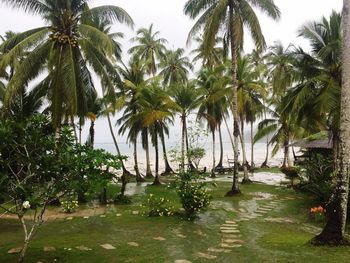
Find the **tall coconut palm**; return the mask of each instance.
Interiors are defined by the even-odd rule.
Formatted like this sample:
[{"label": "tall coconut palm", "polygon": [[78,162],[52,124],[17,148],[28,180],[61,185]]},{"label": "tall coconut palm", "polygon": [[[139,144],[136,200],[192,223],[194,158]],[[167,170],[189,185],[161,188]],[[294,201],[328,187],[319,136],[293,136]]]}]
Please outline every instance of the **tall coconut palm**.
[{"label": "tall coconut palm", "polygon": [[275,19],[279,18],[280,12],[273,0],[264,1],[248,0],[215,0],[211,1],[201,0],[188,0],[184,9],[185,14],[189,15],[193,19],[199,17],[189,34],[190,38],[196,35],[199,30],[204,30],[203,36],[204,40],[204,44],[207,50],[211,50],[215,44],[215,40],[219,34],[223,33],[223,37],[230,46],[231,58],[232,86],[232,98],[234,125],[233,131],[235,144],[234,155],[234,172],[232,188],[227,194],[232,195],[240,193],[237,181],[238,177],[238,147],[239,127],[237,111],[237,80],[236,72],[237,52],[243,44],[244,26],[248,28],[257,47],[265,47],[265,41],[260,26],[259,21],[254,11],[255,8]]},{"label": "tall coconut palm", "polygon": [[[214,68],[203,68],[200,72],[198,76],[198,85],[199,99],[198,99],[200,103],[197,117],[199,120],[204,119],[206,120],[208,129],[212,134],[213,144],[213,158],[212,177],[216,176],[215,175],[215,169],[216,165],[215,156],[215,133],[218,129],[220,135],[221,131],[220,127],[227,112],[227,100],[226,100],[229,90],[227,86],[229,80],[224,77],[225,66],[221,65]],[[221,167],[222,165],[222,154],[223,156],[222,142],[221,145],[220,157]]]},{"label": "tall coconut palm", "polygon": [[[185,156],[187,156],[187,161],[189,165],[191,162],[190,155],[189,157],[188,150],[187,131],[187,118],[192,111],[197,108],[199,102],[198,99],[198,92],[196,89],[194,82],[188,82],[183,85],[174,85],[170,87],[169,92],[170,95],[173,99],[177,106],[176,110],[180,115],[182,126],[181,149],[181,168],[183,173],[185,169]],[[186,145],[186,154],[185,151],[185,143]]]},{"label": "tall coconut palm", "polygon": [[343,66],[342,77],[341,96],[340,129],[340,134],[339,138],[340,144],[339,151],[339,155],[337,159],[337,166],[334,192],[330,203],[327,208],[328,220],[321,234],[314,239],[319,243],[326,244],[341,244],[347,241],[344,239],[347,214],[348,197],[349,189],[349,177],[350,143],[349,145],[350,140],[349,136],[350,132],[350,117],[349,119],[350,106],[349,102],[350,98],[350,36],[349,28],[350,30],[350,5],[349,1],[344,0],[343,5]]},{"label": "tall coconut palm", "polygon": [[[223,58],[224,48],[216,45],[210,50],[209,51],[205,49],[204,43],[202,38],[201,37],[197,37],[193,40],[198,44],[197,48],[192,50],[190,54],[194,55],[193,62],[201,61],[202,66],[209,67],[211,67],[217,65],[222,64],[223,60]],[[223,40],[219,38],[220,39],[216,39],[216,44],[219,44]]]},{"label": "tall coconut palm", "polygon": [[[238,91],[237,95],[238,105],[237,109],[240,120],[241,131],[240,135],[242,147],[243,162],[244,176],[243,183],[248,183],[250,182],[248,174],[248,164],[245,146],[244,129],[244,122],[251,122],[251,125],[255,120],[256,113],[258,107],[262,107],[261,98],[265,92],[264,87],[262,87],[260,82],[258,81],[256,71],[254,71],[253,65],[247,56],[243,56],[238,58],[237,65],[237,75]],[[253,142],[251,146],[253,149]]]},{"label": "tall coconut palm", "polygon": [[[129,15],[122,8],[114,6],[101,6],[90,9],[85,0],[52,1],[48,0],[1,0],[12,7],[23,9],[28,13],[40,15],[48,25],[21,33],[3,43],[0,47],[0,52],[11,46],[14,46],[2,58],[0,64],[0,72],[22,51],[31,50],[17,68],[14,75],[9,82],[5,98],[5,103],[10,104],[12,99],[24,84],[35,78],[46,69],[49,83],[48,87],[51,106],[53,126],[58,127],[64,114],[75,114],[79,116],[86,115],[88,98],[94,90],[90,71],[87,66],[88,63],[97,75],[103,79],[113,78],[116,72],[110,60],[113,56],[113,43],[108,35],[86,22],[93,17],[100,17],[102,21],[107,21],[111,23],[117,21],[132,26],[133,22]],[[111,82],[107,82],[108,93],[114,94],[114,88]]]},{"label": "tall coconut palm", "polygon": [[163,83],[166,85],[173,85],[179,83],[187,83],[189,71],[193,69],[193,67],[189,60],[187,56],[184,56],[184,49],[179,48],[173,51],[171,50],[166,51],[164,58],[161,60],[160,65],[161,70],[159,75],[163,77]]},{"label": "tall coconut palm", "polygon": [[139,101],[140,94],[141,90],[145,87],[146,83],[144,79],[145,71],[143,63],[136,57],[133,57],[129,63],[129,67],[122,66],[118,69],[122,76],[124,80],[124,85],[121,86],[121,95],[125,98],[124,105],[124,110],[123,115],[119,120],[118,118],[117,124],[121,125],[119,133],[123,134],[128,132],[128,140],[133,144],[134,168],[136,174],[136,178],[138,182],[144,181],[139,171],[138,163],[137,144],[137,139],[140,134],[144,128],[142,123],[135,120],[135,116],[141,109]]},{"label": "tall coconut palm", "polygon": [[154,76],[157,72],[157,67],[158,61],[162,58],[164,58],[164,54],[166,50],[165,44],[168,43],[166,39],[158,37],[160,33],[159,31],[153,32],[153,24],[151,24],[149,28],[142,28],[137,31],[137,35],[135,38],[131,39],[138,44],[129,49],[129,54],[135,55],[144,61],[147,69],[147,73]]}]

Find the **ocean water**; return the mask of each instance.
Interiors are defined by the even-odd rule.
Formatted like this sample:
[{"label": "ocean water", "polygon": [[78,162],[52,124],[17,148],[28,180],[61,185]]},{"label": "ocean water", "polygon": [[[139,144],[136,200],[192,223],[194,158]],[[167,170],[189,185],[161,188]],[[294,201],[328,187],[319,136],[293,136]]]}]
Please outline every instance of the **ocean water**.
[{"label": "ocean water", "polygon": [[[133,162],[133,145],[123,142],[119,143],[118,144],[122,155],[127,156],[126,167],[132,170],[134,165]],[[265,159],[266,155],[266,143],[256,143],[254,146],[254,163],[258,166],[262,164]],[[206,153],[204,157],[200,163],[200,167],[207,167],[207,169],[212,169],[212,144],[213,143],[209,142],[202,146],[204,146]],[[228,166],[227,159],[233,159],[233,153],[232,146],[230,142],[223,142],[223,165]],[[140,171],[144,174],[146,167],[146,159],[145,152],[142,148],[141,144],[137,144],[138,154],[138,162]],[[282,164],[283,158],[283,152],[279,151],[274,157],[271,157],[271,152],[269,153],[269,157],[268,166],[278,166]],[[109,152],[115,154],[117,153],[114,143],[96,143],[94,148],[100,148],[104,149]],[[179,152],[181,145],[171,141],[166,142],[167,152],[172,149],[177,148]],[[154,167],[155,154],[154,147],[150,146],[150,151],[151,167],[152,171]],[[250,164],[251,161],[251,144],[246,142],[246,149],[247,159]],[[160,164],[160,170],[164,169],[163,153],[161,147],[159,147]],[[220,145],[217,143],[215,146],[216,154],[215,156],[216,160],[216,164],[219,160],[220,154]],[[173,161],[168,154],[168,158],[171,165],[173,169],[178,169],[179,164]],[[240,147],[240,161],[242,161],[242,151]]]},{"label": "ocean water", "polygon": [[[95,148],[101,148],[114,154],[117,153],[111,136],[107,120],[104,118],[99,118],[95,124]],[[180,153],[181,146],[181,125],[178,116],[174,120],[174,125],[169,128],[169,136],[166,137],[166,142],[167,152],[176,147]],[[113,131],[117,139],[121,154],[127,156],[126,167],[131,170],[133,169],[133,146],[127,142],[126,135],[118,134],[118,127],[114,125]],[[200,163],[200,167],[212,168],[212,140],[210,135],[208,136],[202,136],[197,144],[206,150],[206,154]],[[223,165],[228,166],[227,160],[228,158],[233,159],[233,152],[227,129],[223,125],[222,129],[223,143]],[[266,152],[266,140],[264,139],[254,144],[254,163],[258,166],[265,160]],[[145,152],[142,148],[140,142],[137,146],[138,152],[139,169],[143,174],[146,167]],[[273,158],[270,152],[269,157],[268,165],[273,166],[281,165],[283,160],[283,152],[279,151]],[[247,160],[250,162],[250,151],[251,147],[250,140],[250,134],[249,130],[246,130],[245,135]],[[220,146],[218,140],[218,134],[216,134],[215,154],[217,163],[219,161],[220,151]],[[161,172],[164,167],[163,156],[161,145],[159,142],[160,170]],[[150,146],[151,169],[154,169],[154,160],[155,152],[154,147]],[[88,121],[84,127],[82,136],[83,140],[88,137],[89,124]],[[173,169],[178,169],[179,163],[173,162],[168,154],[168,158]],[[112,118],[113,125],[120,116],[120,115]],[[240,156],[239,156],[242,161],[242,152],[241,145],[239,145]],[[232,127],[232,124],[229,120],[229,127]],[[273,149],[270,146],[270,151]]]}]

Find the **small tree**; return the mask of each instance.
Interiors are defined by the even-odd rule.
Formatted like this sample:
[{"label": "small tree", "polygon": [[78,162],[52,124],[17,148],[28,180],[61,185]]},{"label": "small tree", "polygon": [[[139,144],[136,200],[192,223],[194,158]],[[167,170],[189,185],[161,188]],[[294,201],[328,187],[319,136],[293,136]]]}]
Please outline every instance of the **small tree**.
[{"label": "small tree", "polygon": [[[96,185],[103,178],[103,185],[108,179],[101,168],[110,162],[105,160],[106,155],[98,155],[98,151],[88,152],[89,159],[86,160],[81,158],[88,149],[79,152],[77,147],[74,143],[74,139],[71,129],[63,126],[57,134],[53,131],[51,122],[44,115],[37,115],[21,122],[16,122],[12,120],[2,120],[0,124],[0,189],[3,189],[0,207],[5,213],[16,214],[24,230],[24,243],[19,258],[19,262],[23,262],[26,251],[30,242],[41,225],[43,221],[43,217],[48,204],[52,201],[76,190],[77,185],[81,185],[81,167],[77,166],[78,163],[82,164],[86,161],[85,165],[90,168],[87,178],[82,178],[85,180],[90,179],[90,185]],[[32,217],[32,223],[28,223],[26,214]],[[116,156],[112,164],[117,167]]]}]

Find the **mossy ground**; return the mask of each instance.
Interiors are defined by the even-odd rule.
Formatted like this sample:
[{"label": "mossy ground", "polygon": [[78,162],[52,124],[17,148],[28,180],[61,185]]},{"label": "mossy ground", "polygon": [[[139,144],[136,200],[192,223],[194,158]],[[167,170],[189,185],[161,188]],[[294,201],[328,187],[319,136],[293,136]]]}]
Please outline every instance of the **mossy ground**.
[{"label": "mossy ground", "polygon": [[[148,262],[173,262],[178,259],[184,259],[194,262],[327,262],[347,262],[349,259],[350,247],[314,247],[307,242],[321,229],[323,222],[315,222],[309,213],[310,207],[318,205],[310,196],[295,192],[289,188],[257,184],[242,185],[241,189],[243,194],[235,197],[223,197],[230,188],[230,183],[219,182],[216,187],[210,186],[213,197],[212,204],[207,211],[203,211],[196,221],[187,221],[177,216],[152,218],[141,215],[144,208],[140,207],[149,193],[168,198],[179,208],[178,200],[174,191],[164,186],[146,187],[145,191],[133,196],[133,203],[129,205],[122,205],[112,206],[107,209],[106,217],[91,216],[87,219],[75,217],[71,220],[59,219],[45,223],[31,244],[27,254],[27,262]],[[246,221],[238,222],[241,238],[244,242],[241,247],[233,248],[227,253],[216,253],[208,252],[208,248],[217,247],[223,238],[219,227],[227,220],[238,220],[242,214],[238,209],[244,209],[248,211],[256,206],[262,206],[272,201],[281,200],[285,200],[263,216]],[[20,246],[22,241],[22,229],[16,220],[8,220],[0,219],[0,263],[7,263],[16,262],[17,255],[6,254],[9,249]],[[207,259],[197,256],[198,252],[215,255],[216,259]],[[116,250],[105,250],[99,245],[107,243],[113,245]],[[283,218],[287,222],[269,222],[265,218]],[[43,252],[43,246],[52,246],[57,249],[53,252]],[[82,245],[91,248],[91,251],[81,251],[75,248]],[[127,242],[137,242],[139,247],[129,246]],[[165,241],[154,240],[158,236],[165,237]],[[141,211],[138,215],[132,214],[134,210]]]}]

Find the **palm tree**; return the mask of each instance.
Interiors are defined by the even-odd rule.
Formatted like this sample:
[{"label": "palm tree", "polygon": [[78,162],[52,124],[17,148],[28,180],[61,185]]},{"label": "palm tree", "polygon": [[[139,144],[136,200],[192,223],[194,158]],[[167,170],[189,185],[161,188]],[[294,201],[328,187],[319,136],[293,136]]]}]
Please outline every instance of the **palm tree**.
[{"label": "palm tree", "polygon": [[342,84],[341,73],[342,60],[341,55],[341,44],[342,40],[341,29],[341,14],[333,12],[327,20],[324,16],[319,22],[314,22],[304,25],[300,31],[300,35],[309,40],[312,50],[310,54],[305,52],[300,48],[296,49],[293,54],[295,58],[295,67],[298,74],[297,85],[288,91],[287,95],[285,111],[293,112],[296,117],[296,123],[304,128],[311,133],[315,133],[321,130],[328,130],[332,131],[333,137],[334,160],[336,160],[338,153],[338,142],[340,106],[341,82]]},{"label": "palm tree", "polygon": [[157,61],[164,57],[164,55],[166,48],[164,44],[166,44],[167,40],[163,38],[157,38],[160,33],[159,31],[153,32],[153,24],[151,24],[149,28],[142,28],[137,31],[137,37],[131,39],[139,44],[129,49],[128,53],[137,56],[142,60],[143,60],[145,64],[147,69],[147,73],[154,76],[157,72]]},{"label": "palm tree", "polygon": [[161,60],[160,65],[161,70],[159,75],[163,77],[163,82],[165,85],[184,84],[188,80],[187,76],[188,76],[189,71],[193,69],[193,67],[189,60],[187,56],[184,56],[184,49],[179,48],[173,51],[170,50],[166,51],[164,58]]},{"label": "palm tree", "polygon": [[[216,165],[215,156],[215,133],[218,129],[221,140],[221,125],[224,119],[227,114],[227,100],[226,100],[229,90],[227,86],[228,82],[228,79],[224,77],[225,66],[221,65],[214,68],[203,68],[200,72],[198,76],[198,84],[199,99],[198,99],[200,103],[197,117],[199,120],[204,119],[207,121],[207,125],[208,129],[212,134],[213,144],[213,160],[212,177],[216,176],[215,175],[215,169]],[[221,150],[219,166],[222,165],[223,151],[223,147],[221,142],[220,144]]]},{"label": "palm tree", "polygon": [[[246,155],[245,143],[244,132],[244,122],[251,122],[251,127],[255,120],[257,113],[259,107],[262,108],[262,103],[260,100],[265,92],[264,88],[261,84],[257,79],[258,76],[254,70],[253,65],[247,55],[242,57],[238,57],[237,66],[237,75],[238,91],[237,95],[238,103],[238,109],[237,109],[241,124],[241,130],[240,135],[242,147],[243,162],[244,176],[242,183],[248,183],[250,182],[248,174],[248,163]],[[253,150],[253,142],[251,146]],[[253,163],[253,156],[252,161]],[[251,131],[252,134],[252,128]]]},{"label": "palm tree", "polygon": [[155,147],[155,177],[153,185],[157,185],[161,184],[159,178],[159,148],[158,150],[159,143],[158,139],[162,136],[161,134],[167,133],[167,123],[170,122],[172,123],[173,116],[173,112],[176,106],[165,91],[161,89],[159,83],[156,81],[152,81],[148,87],[141,89],[141,93],[139,103],[141,110],[133,116],[134,120],[134,123],[141,123],[143,128],[147,127],[149,129],[154,147]]},{"label": "palm tree", "polygon": [[215,0],[211,1],[195,0],[188,0],[184,9],[185,14],[189,15],[193,19],[199,17],[189,34],[189,38],[194,37],[200,29],[204,29],[203,37],[206,50],[211,50],[215,44],[215,40],[218,34],[223,33],[223,37],[226,43],[230,44],[231,60],[232,84],[232,98],[234,125],[233,134],[234,132],[234,142],[235,146],[234,153],[234,172],[232,188],[227,194],[232,195],[240,193],[237,181],[238,175],[238,147],[239,127],[237,111],[237,78],[236,74],[237,54],[243,43],[244,25],[249,29],[257,48],[265,47],[265,42],[258,19],[254,11],[253,6],[269,16],[275,19],[279,18],[280,14],[279,10],[275,5],[273,0],[264,1],[246,0]]},{"label": "palm tree", "polygon": [[[198,99],[198,93],[195,86],[195,83],[190,81],[183,85],[174,85],[170,87],[169,92],[170,95],[173,99],[177,106],[176,110],[180,115],[182,126],[181,149],[181,168],[183,173],[185,169],[185,156],[187,156],[187,161],[189,165],[192,162],[188,153],[188,149],[187,130],[187,118],[192,111],[197,108],[199,102]],[[186,155],[185,152],[185,143],[186,145]]]},{"label": "palm tree", "polygon": [[[1,44],[0,52],[12,47],[2,58],[0,64],[0,72],[4,70],[19,53],[30,50],[26,57],[18,66],[15,73],[9,82],[5,97],[5,104],[9,105],[15,95],[24,85],[47,69],[48,93],[51,104],[52,120],[54,127],[59,127],[63,114],[74,114],[80,116],[85,116],[87,112],[87,101],[94,89],[93,83],[87,64],[89,64],[97,75],[104,80],[111,79],[115,76],[116,72],[110,60],[114,55],[113,43],[108,35],[86,22],[95,17],[110,23],[117,21],[132,26],[133,22],[129,15],[122,8],[114,6],[101,6],[90,9],[86,2],[82,0],[55,1],[45,0],[17,0],[13,1],[2,0],[14,8],[20,8],[29,13],[38,14],[47,22],[48,26],[41,27],[23,32]],[[111,95],[115,92],[111,81],[106,81],[106,87]]]},{"label": "palm tree", "polygon": [[[193,62],[201,61],[202,66],[209,67],[215,66],[221,64],[222,64],[223,58],[224,49],[223,47],[215,46],[211,50],[207,51],[205,48],[203,40],[201,37],[197,37],[193,40],[198,44],[197,48],[192,50],[190,54],[194,55]],[[216,39],[216,44],[219,44],[223,40],[219,38],[220,39]]]},{"label": "palm tree", "polygon": [[134,168],[136,175],[136,180],[140,182],[144,181],[139,171],[138,165],[137,144],[137,139],[139,135],[144,129],[143,124],[135,118],[135,115],[139,113],[141,109],[139,99],[141,90],[145,87],[146,83],[144,79],[145,71],[143,63],[137,57],[133,57],[129,63],[129,68],[124,66],[117,69],[121,74],[124,80],[124,84],[120,87],[121,91],[119,96],[122,96],[123,103],[124,109],[123,115],[119,120],[118,118],[117,124],[121,125],[119,133],[123,134],[128,131],[128,140],[133,144]]},{"label": "palm tree", "polygon": [[349,99],[350,101],[350,88],[349,84],[350,68],[350,36],[349,32],[350,20],[349,14],[350,10],[350,5],[349,1],[343,1],[343,65],[341,93],[340,134],[339,142],[340,140],[339,154],[337,161],[336,177],[335,180],[336,183],[331,201],[327,208],[328,221],[321,234],[315,237],[315,241],[318,243],[327,244],[342,244],[347,242],[344,238],[347,214],[348,197],[349,187],[349,176],[350,144],[349,145],[350,140],[349,136],[350,132],[349,116],[350,108]]}]

